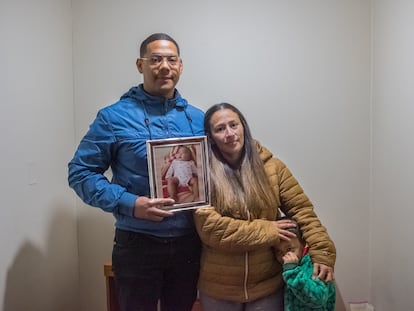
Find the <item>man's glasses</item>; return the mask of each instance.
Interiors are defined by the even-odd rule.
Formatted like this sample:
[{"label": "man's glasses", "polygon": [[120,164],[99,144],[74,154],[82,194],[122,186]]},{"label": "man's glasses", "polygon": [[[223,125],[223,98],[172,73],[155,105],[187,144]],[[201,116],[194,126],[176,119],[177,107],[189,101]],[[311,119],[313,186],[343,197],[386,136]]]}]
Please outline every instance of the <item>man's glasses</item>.
[{"label": "man's glasses", "polygon": [[169,65],[172,66],[177,66],[179,62],[180,59],[179,56],[173,55],[167,55],[165,56],[157,54],[154,54],[149,57],[141,57],[140,59],[145,60],[143,61],[148,61],[150,65],[156,67],[160,66],[163,62],[165,59]]}]

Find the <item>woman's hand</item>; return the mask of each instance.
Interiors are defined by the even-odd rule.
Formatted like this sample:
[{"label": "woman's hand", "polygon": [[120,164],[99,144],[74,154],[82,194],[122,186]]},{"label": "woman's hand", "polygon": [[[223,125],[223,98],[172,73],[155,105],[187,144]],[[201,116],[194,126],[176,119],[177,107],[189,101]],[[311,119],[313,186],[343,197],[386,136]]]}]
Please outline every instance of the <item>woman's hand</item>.
[{"label": "woman's hand", "polygon": [[314,278],[318,278],[324,282],[327,283],[334,280],[334,272],[333,268],[325,265],[324,264],[314,263],[314,268],[312,277]]},{"label": "woman's hand", "polygon": [[287,230],[286,229],[292,228],[296,227],[296,224],[287,219],[282,219],[284,220],[278,220],[273,222],[275,225],[277,232],[278,230],[280,240],[289,241],[290,241],[290,238],[295,238],[296,236],[294,233]]}]

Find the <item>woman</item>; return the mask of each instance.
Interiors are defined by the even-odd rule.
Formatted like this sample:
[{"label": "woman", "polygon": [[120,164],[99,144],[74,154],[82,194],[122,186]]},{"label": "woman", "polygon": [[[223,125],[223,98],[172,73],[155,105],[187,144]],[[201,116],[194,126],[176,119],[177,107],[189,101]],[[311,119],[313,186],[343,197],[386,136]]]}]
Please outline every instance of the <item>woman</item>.
[{"label": "woman", "polygon": [[273,248],[282,240],[287,240],[294,235],[286,229],[296,226],[288,220],[275,221],[280,215],[280,211],[297,221],[303,232],[303,236],[310,247],[310,255],[315,265],[314,274],[327,282],[334,279],[333,268],[336,256],[334,245],[314,212],[312,204],[286,166],[278,159],[273,157],[269,151],[252,138],[250,130],[244,117],[238,109],[226,102],[211,107],[205,114],[204,126],[205,132],[208,137],[211,151],[210,169],[212,185],[212,207],[197,210],[194,215],[197,229],[203,244],[199,284],[200,300],[204,310],[213,311],[283,310],[283,284],[280,264],[275,260]]}]

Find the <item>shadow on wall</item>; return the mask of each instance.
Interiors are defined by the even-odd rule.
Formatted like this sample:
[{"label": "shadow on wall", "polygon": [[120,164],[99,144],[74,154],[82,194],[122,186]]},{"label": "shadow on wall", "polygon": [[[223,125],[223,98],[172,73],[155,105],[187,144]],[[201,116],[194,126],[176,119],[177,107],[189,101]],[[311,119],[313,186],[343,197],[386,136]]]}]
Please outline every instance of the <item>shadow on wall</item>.
[{"label": "shadow on wall", "polygon": [[104,263],[108,262],[111,258],[114,234],[114,218],[112,214],[105,212],[98,208],[92,207],[81,203],[78,210],[78,220],[77,218],[78,232],[79,266],[80,310],[84,311],[93,310],[106,310],[106,294],[104,272]]},{"label": "shadow on wall", "polygon": [[335,280],[336,292],[336,300],[335,311],[346,311],[346,307],[341,294],[338,283]]},{"label": "shadow on wall", "polygon": [[35,245],[35,243],[27,239],[23,241],[21,246],[17,252],[13,261],[7,272],[5,288],[3,311],[24,311],[31,310],[54,311],[69,311],[78,310],[78,269],[76,241],[76,224],[74,220],[74,216],[64,212],[65,207],[58,203],[48,210],[57,211],[51,218],[50,226],[47,237],[46,246],[46,250]]},{"label": "shadow on wall", "polygon": [[46,256],[41,253],[31,242],[26,241],[16,255],[13,265],[8,271],[7,276],[3,310],[6,311],[31,310],[36,309],[38,310],[47,309],[47,303],[44,298],[48,295],[46,286],[45,286],[45,272],[40,268],[45,266]]}]

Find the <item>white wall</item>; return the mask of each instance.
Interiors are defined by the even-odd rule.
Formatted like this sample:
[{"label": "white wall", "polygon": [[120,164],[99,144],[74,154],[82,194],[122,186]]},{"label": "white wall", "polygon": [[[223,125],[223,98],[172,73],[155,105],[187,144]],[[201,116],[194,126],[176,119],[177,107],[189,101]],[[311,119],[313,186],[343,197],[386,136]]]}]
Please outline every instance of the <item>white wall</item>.
[{"label": "white wall", "polygon": [[78,281],[75,202],[72,192],[68,189],[66,179],[66,163],[73,152],[74,144],[72,69],[72,33],[71,8],[69,0],[51,0],[25,1],[1,0],[0,5],[0,131],[2,135],[0,159],[1,178],[0,185],[0,205],[1,209],[0,226],[1,251],[0,260],[0,309],[6,311],[41,310],[57,311],[78,310]]},{"label": "white wall", "polygon": [[[268,146],[289,165],[315,204],[317,213],[327,227],[338,248],[336,274],[339,291],[345,301],[367,299],[369,294],[368,247],[370,128],[370,44],[371,20],[370,1],[274,1],[207,1],[179,0],[170,4],[160,1],[143,1],[101,2],[89,0],[73,0],[75,113],[76,141],[80,140],[99,108],[110,104],[131,86],[142,81],[134,66],[139,44],[150,32],[166,31],[180,42],[185,71],[177,88],[189,101],[205,109],[219,101],[229,101],[241,108],[246,115],[256,137]],[[105,304],[102,265],[111,255],[113,228],[112,216],[79,202],[78,219],[81,300],[82,310],[102,310]]]},{"label": "white wall", "polygon": [[414,277],[412,265],[414,261],[414,252],[412,246],[414,211],[413,207],[414,145],[414,96],[413,92],[414,58],[414,42],[413,38],[414,20],[414,2],[399,0],[380,0],[373,2],[374,23],[373,48],[374,53],[373,80],[373,194],[370,220],[371,224],[371,237],[370,241],[371,255],[371,271],[372,275],[371,294],[377,311],[402,310],[413,310],[412,288]]}]

